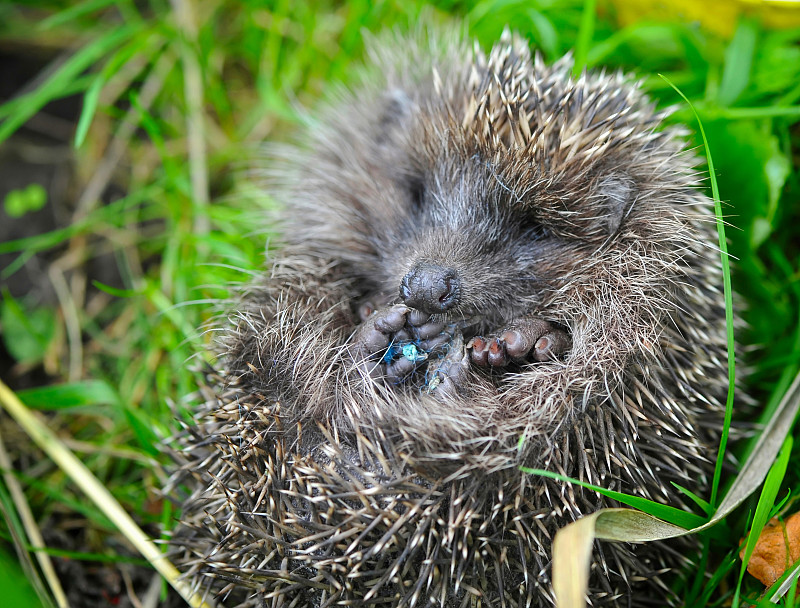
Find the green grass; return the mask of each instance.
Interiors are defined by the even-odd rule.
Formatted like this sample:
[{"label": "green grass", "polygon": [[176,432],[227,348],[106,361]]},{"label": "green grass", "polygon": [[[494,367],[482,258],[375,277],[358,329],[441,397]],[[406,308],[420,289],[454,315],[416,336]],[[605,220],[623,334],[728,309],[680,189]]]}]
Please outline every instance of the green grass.
[{"label": "green grass", "polygon": [[[547,0],[445,1],[431,7],[417,1],[352,2],[280,1],[267,3],[212,0],[191,3],[195,28],[176,19],[169,1],[44,1],[0,4],[0,50],[39,58],[47,73],[33,86],[0,107],[0,150],[13,155],[27,146],[37,112],[54,113],[59,99],[79,94],[83,101],[70,138],[58,144],[72,153],[72,177],[58,212],[61,222],[45,231],[0,243],[0,253],[11,256],[0,277],[8,285],[35,262],[43,269],[40,280],[51,288],[3,294],[0,314],[5,348],[15,363],[2,373],[4,381],[19,389],[20,398],[40,412],[135,518],[152,532],[174,514],[156,492],[162,481],[156,444],[175,429],[173,408],[195,388],[205,349],[214,337],[199,330],[234,283],[247,280],[264,262],[264,243],[274,236],[263,221],[272,203],[261,195],[248,170],[261,142],[288,139],[305,117],[299,107],[315,107],[333,81],[347,83],[364,54],[362,31],[465,18],[472,34],[487,48],[509,22],[551,61],[573,48],[579,65],[619,67],[636,75],[661,106],[677,104],[674,120],[699,128],[692,111],[660,74],[685,93],[704,125],[725,217],[736,307],[746,324],[735,330],[743,349],[736,378],[756,398],[757,408],[734,402],[734,416],[765,423],[800,368],[800,105],[800,30],[767,31],[755,20],[741,20],[730,38],[719,38],[696,26],[664,21],[620,25],[607,2]],[[676,591],[694,607],[758,602],[764,586],[742,572],[738,553],[771,515],[796,511],[800,462],[796,432],[775,464],[763,489],[724,521],[726,534],[709,535],[687,576],[675,581]],[[119,551],[111,523],[12,425],[3,421],[0,429],[32,511],[42,526],[62,531],[75,518],[88,530],[86,545],[70,556],[129,562],[132,554]],[[33,560],[15,558],[14,547],[31,548],[4,492],[0,525],[0,560],[18,562],[26,576],[0,580],[0,594],[16,582],[21,595],[42,589]],[[48,199],[43,212],[21,191],[0,214],[21,213],[32,220],[56,203]],[[713,505],[735,478],[731,468],[721,473],[719,492],[697,497]],[[743,460],[750,444],[742,440],[728,449]],[[192,99],[192,79],[200,77],[202,104]],[[702,138],[692,139],[698,158],[704,155]]]}]

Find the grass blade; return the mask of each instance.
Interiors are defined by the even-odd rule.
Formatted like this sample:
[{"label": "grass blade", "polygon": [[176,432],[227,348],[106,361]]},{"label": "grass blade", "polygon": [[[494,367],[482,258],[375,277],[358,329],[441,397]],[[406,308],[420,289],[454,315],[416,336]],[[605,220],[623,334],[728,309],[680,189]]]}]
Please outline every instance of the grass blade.
[{"label": "grass blade", "polygon": [[98,11],[108,6],[120,4],[119,0],[87,0],[69,8],[62,10],[43,20],[38,25],[38,29],[43,30],[49,29],[63,25],[91,12]]},{"label": "grass blade", "polygon": [[[138,29],[130,26],[124,26],[115,29],[84,46],[73,55],[43,84],[35,90],[20,98],[7,103],[15,103],[15,109],[0,126],[0,144],[4,141],[33,116],[45,105],[50,101],[63,96],[65,91],[80,74],[131,35]],[[0,114],[4,113],[4,107],[0,105]]]},{"label": "grass blade", "polygon": [[682,510],[677,508],[640,497],[610,490],[555,473],[538,469],[523,468],[520,469],[526,473],[554,479],[574,484],[592,490],[621,503],[638,509],[654,517],[667,520],[672,524],[686,528],[690,528],[702,526],[706,522],[705,518]]},{"label": "grass blade", "polygon": [[109,518],[135,547],[193,608],[210,608],[210,604],[194,593],[180,577],[179,572],[159,549],[150,540],[106,488],[73,453],[68,450],[57,437],[26,408],[18,398],[4,383],[0,380],[0,403],[33,440],[81,489]]},{"label": "grass blade", "polygon": [[727,355],[729,376],[729,382],[723,426],[715,467],[709,504],[715,507],[721,476],[723,462],[731,425],[735,385],[735,352],[734,345],[732,291],[729,259],[718,185],[712,157],[703,125],[694,107],[685,95],[665,77],[660,76],[672,87],[691,109],[697,121],[705,149],[708,166],[721,255],[728,349]]},{"label": "grass blade", "polygon": [[785,475],[793,442],[792,437],[788,436],[785,440],[778,458],[770,469],[757,504],[751,527],[745,546],[737,585],[732,602],[733,607],[738,605],[742,582],[746,569],[762,530],[768,521],[770,513]]},{"label": "grass blade", "polygon": [[594,34],[596,14],[596,0],[584,0],[584,4],[578,37],[575,47],[575,62],[573,68],[573,76],[578,77],[583,70],[587,67],[587,60],[591,44]]},{"label": "grass blade", "polygon": [[41,532],[19,483],[12,473],[12,463],[5,448],[2,438],[0,438],[0,466],[3,470],[3,477],[31,546],[30,550],[34,552],[42,573],[59,608],[68,608],[68,602],[49,555],[41,550],[46,546]]},{"label": "grass blade", "polygon": [[77,149],[81,146],[89,129],[97,107],[101,91],[106,81],[100,74],[93,81],[84,96],[83,105],[79,120],[76,128],[74,145]]},{"label": "grass blade", "polygon": [[51,385],[19,391],[17,395],[27,407],[43,410],[55,410],[92,405],[107,404],[119,404],[119,398],[116,392],[107,382],[99,380],[88,380],[79,382],[56,385]]}]

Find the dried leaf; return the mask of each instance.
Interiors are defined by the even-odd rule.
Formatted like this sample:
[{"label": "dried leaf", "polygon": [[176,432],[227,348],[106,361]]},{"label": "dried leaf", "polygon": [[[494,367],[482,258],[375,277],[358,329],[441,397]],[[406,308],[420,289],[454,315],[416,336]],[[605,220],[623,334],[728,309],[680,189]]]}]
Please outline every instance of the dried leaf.
[{"label": "dried leaf", "polygon": [[[770,586],[775,583],[791,564],[800,558],[800,513],[796,513],[784,521],[774,518],[763,528],[747,566],[747,571],[766,586]],[[745,554],[743,549],[739,556],[741,557]]]}]

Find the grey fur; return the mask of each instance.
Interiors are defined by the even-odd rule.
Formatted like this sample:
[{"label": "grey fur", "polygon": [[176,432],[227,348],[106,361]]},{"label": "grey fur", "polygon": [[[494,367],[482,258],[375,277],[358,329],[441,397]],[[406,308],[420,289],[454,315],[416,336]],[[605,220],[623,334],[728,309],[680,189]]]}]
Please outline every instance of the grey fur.
[{"label": "grey fur", "polygon": [[[724,319],[719,261],[713,247],[709,206],[677,127],[660,127],[663,117],[638,87],[619,74],[587,73],[573,81],[569,56],[548,67],[522,41],[506,33],[488,56],[455,33],[385,40],[371,47],[372,68],[361,84],[332,103],[301,145],[284,149],[273,173],[282,176],[286,242],[263,278],[244,289],[227,322],[217,371],[210,375],[197,421],[181,433],[172,490],[186,483],[182,523],[172,541],[176,557],[197,587],[230,596],[231,606],[308,606],[337,605],[547,606],[552,602],[548,571],[551,535],[556,528],[611,502],[582,488],[522,474],[520,465],[544,468],[613,489],[679,505],[673,481],[702,492],[710,466],[726,388]],[[572,347],[558,359],[526,363],[488,372],[470,365],[460,333],[450,341],[441,390],[425,390],[416,382],[390,383],[361,362],[382,344],[379,333],[364,339],[357,310],[367,299],[380,309],[396,301],[401,279],[420,262],[455,269],[460,282],[458,305],[435,319],[494,337],[529,315],[567,329]],[[657,573],[676,560],[665,546],[655,555],[607,544],[595,562],[593,602],[626,605],[638,580],[660,585]]]}]

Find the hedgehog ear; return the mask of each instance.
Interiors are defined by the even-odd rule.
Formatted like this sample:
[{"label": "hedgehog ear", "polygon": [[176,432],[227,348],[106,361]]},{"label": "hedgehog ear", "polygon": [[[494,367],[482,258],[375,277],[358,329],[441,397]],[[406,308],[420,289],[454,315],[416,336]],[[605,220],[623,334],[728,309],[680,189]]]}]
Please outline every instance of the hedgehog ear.
[{"label": "hedgehog ear", "polygon": [[377,139],[379,144],[391,139],[391,135],[396,129],[401,128],[406,125],[412,116],[415,105],[413,101],[404,90],[398,88],[394,88],[385,92],[382,96],[380,105],[381,109],[378,119]]},{"label": "hedgehog ear", "polygon": [[598,183],[595,189],[594,198],[600,202],[599,208],[605,210],[597,215],[597,220],[608,234],[613,234],[618,231],[623,220],[629,213],[636,199],[638,192],[632,179],[628,176],[614,173],[603,177]]}]

